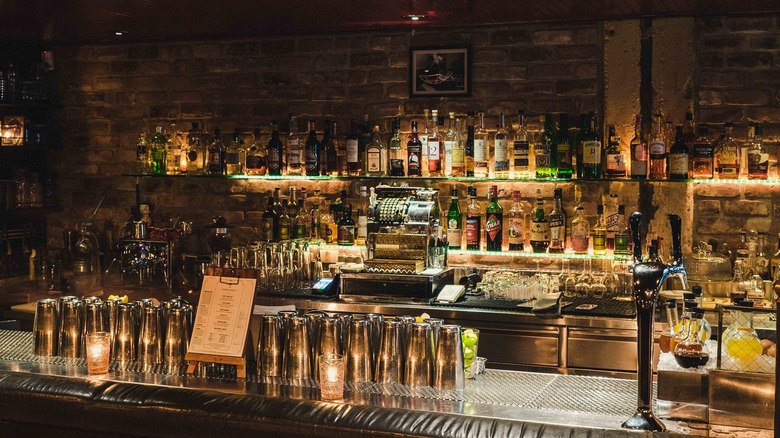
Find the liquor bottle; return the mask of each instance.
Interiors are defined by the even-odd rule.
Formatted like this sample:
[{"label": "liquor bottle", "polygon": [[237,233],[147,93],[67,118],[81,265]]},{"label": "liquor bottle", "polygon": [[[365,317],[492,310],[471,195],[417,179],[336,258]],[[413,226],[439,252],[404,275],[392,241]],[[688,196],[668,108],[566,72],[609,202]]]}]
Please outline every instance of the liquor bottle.
[{"label": "liquor bottle", "polygon": [[509,133],[506,127],[504,113],[499,113],[499,123],[498,128],[494,136],[493,144],[494,158],[494,163],[493,176],[496,178],[508,178],[510,174],[510,153],[508,144],[509,138]]},{"label": "liquor bottle", "polygon": [[320,156],[322,147],[320,142],[317,137],[315,120],[308,120],[308,128],[309,132],[305,142],[303,155],[304,159],[305,173],[308,176],[320,176]]},{"label": "liquor bottle", "polygon": [[[324,176],[329,175],[328,158],[328,146],[331,140],[332,135],[331,126],[331,120],[325,120],[324,123],[323,135],[322,139],[320,143],[319,166],[320,174]],[[334,166],[337,162],[337,156],[338,155],[334,154]]]},{"label": "liquor bottle", "polygon": [[297,205],[296,214],[293,220],[293,238],[297,240],[306,239],[310,237],[308,233],[308,228],[310,220],[307,216],[306,211],[304,207],[304,199],[297,199]]},{"label": "liquor bottle", "polygon": [[362,175],[366,170],[366,146],[371,142],[372,136],[372,126],[369,121],[369,115],[364,113],[363,118],[358,127],[359,132],[358,139],[358,156]]},{"label": "liquor bottle", "polygon": [[449,112],[449,126],[445,138],[445,176],[461,177],[465,176],[465,152],[463,142],[459,132],[454,112]]},{"label": "liquor bottle", "polygon": [[337,122],[331,121],[329,125],[329,134],[327,142],[323,142],[323,146],[325,147],[326,163],[327,176],[338,176],[341,169],[339,163],[339,152],[341,148],[341,144],[337,130]]},{"label": "liquor bottle", "polygon": [[431,129],[427,139],[428,168],[427,166],[428,175],[434,177],[442,175],[443,163],[442,139],[438,129],[438,110],[431,110],[432,120]]},{"label": "liquor bottle", "polygon": [[474,132],[473,148],[474,166],[474,176],[478,178],[487,178],[489,175],[489,171],[488,167],[490,155],[488,147],[488,134],[484,125],[484,112],[480,111],[478,114],[478,123]]},{"label": "liquor bottle", "polygon": [[582,179],[597,179],[601,177],[602,168],[601,163],[602,144],[598,133],[595,113],[589,114],[589,123],[587,131],[579,133],[582,140],[583,160],[583,164]]},{"label": "liquor bottle", "polygon": [[244,149],[240,134],[240,130],[236,127],[233,132],[232,141],[225,147],[225,153],[226,175],[239,175],[244,174],[244,164],[246,161],[246,150]]},{"label": "liquor bottle", "polygon": [[373,137],[366,147],[366,174],[370,176],[387,176],[387,166],[388,162],[387,151],[382,141],[380,133],[379,126],[375,125],[373,128]]},{"label": "liquor bottle", "polygon": [[271,123],[272,127],[271,126],[272,131],[267,148],[267,164],[268,174],[278,176],[283,174],[283,145],[279,135],[277,120],[273,120]]},{"label": "liquor bottle", "polygon": [[518,128],[514,135],[513,144],[513,163],[512,178],[529,178],[530,176],[529,160],[530,148],[528,132],[525,123],[525,114],[524,110],[518,110]]},{"label": "liquor bottle", "polygon": [[646,179],[648,171],[648,146],[642,130],[642,115],[636,115],[635,132],[630,144],[631,164],[631,179]]},{"label": "liquor bottle", "polygon": [[650,164],[649,177],[651,179],[664,179],[666,176],[666,142],[662,118],[660,114],[654,115],[653,128],[649,145]]},{"label": "liquor bottle", "polygon": [[204,166],[204,156],[205,156],[202,143],[202,132],[199,128],[198,122],[192,122],[192,125],[187,137],[188,146],[187,155],[187,174],[193,175],[202,173]]},{"label": "liquor bottle", "polygon": [[261,140],[259,129],[255,128],[253,131],[253,141],[251,146],[247,150],[246,169],[247,175],[265,175],[267,171],[267,163],[266,159],[267,153],[266,147]]},{"label": "liquor bottle", "polygon": [[575,138],[576,156],[576,174],[578,179],[583,178],[584,161],[583,141],[585,141],[585,137],[588,132],[590,120],[590,116],[587,114],[580,114],[580,126],[577,134]]},{"label": "liquor bottle", "polygon": [[355,243],[359,245],[365,245],[367,240],[367,224],[368,220],[367,216],[369,208],[369,203],[367,191],[367,186],[360,186],[360,193],[357,211],[357,219],[358,217],[356,228]]},{"label": "liquor bottle", "polygon": [[474,113],[470,111],[467,115],[466,123],[467,129],[467,137],[464,150],[465,154],[465,167],[466,177],[475,177],[475,153],[474,149],[475,143],[475,131],[473,119]]},{"label": "liquor bottle", "polygon": [[332,203],[328,209],[323,212],[320,218],[320,231],[319,233],[322,239],[328,244],[333,244],[337,243],[337,238],[338,234],[337,229],[337,224],[335,224],[334,207]]},{"label": "liquor bottle", "polygon": [[302,175],[304,172],[303,160],[304,162],[303,146],[298,129],[297,115],[291,113],[289,121],[289,130],[286,142],[287,153],[286,157],[287,171],[287,175]]},{"label": "liquor bottle", "polygon": [[616,135],[614,126],[608,126],[608,145],[605,151],[606,171],[606,176],[609,178],[626,178],[626,173],[625,158],[620,149],[620,138]]},{"label": "liquor bottle", "polygon": [[594,255],[602,255],[606,254],[607,231],[604,219],[604,205],[598,204],[597,211],[598,217],[591,234],[592,235]]},{"label": "liquor bottle", "polygon": [[400,118],[394,118],[391,123],[392,131],[388,141],[388,145],[390,158],[390,176],[405,176],[405,164],[406,158],[403,152],[402,143],[399,132],[400,128]]},{"label": "liquor bottle", "polygon": [[150,164],[151,160],[150,148],[147,142],[147,136],[145,131],[142,131],[136,144],[136,172],[140,174],[147,174],[151,173],[151,168]]},{"label": "liquor bottle", "polygon": [[590,225],[588,220],[584,215],[584,207],[578,206],[575,210],[575,215],[571,225],[571,248],[575,253],[582,254],[587,253],[589,244]]},{"label": "liquor bottle", "polygon": [[338,231],[337,244],[343,246],[355,245],[355,239],[356,229],[355,222],[352,218],[352,208],[350,203],[346,202],[343,207],[343,213],[338,223]]},{"label": "liquor bottle", "polygon": [[695,179],[711,179],[714,175],[714,150],[712,142],[709,136],[708,124],[700,124],[698,128],[698,134],[693,143],[691,153],[692,153],[691,164],[691,176]]},{"label": "liquor bottle", "polygon": [[167,141],[166,146],[167,150],[166,155],[166,174],[177,174],[186,173],[186,156],[182,163],[182,149],[179,142],[175,123],[170,123],[168,132],[164,134]]},{"label": "liquor bottle", "polygon": [[214,128],[213,141],[209,146],[207,154],[207,170],[210,175],[226,175],[225,156],[225,147],[221,140],[221,132],[219,128]]},{"label": "liquor bottle", "polygon": [[490,201],[486,208],[485,215],[486,247],[486,251],[502,251],[503,217],[503,209],[498,201],[498,190],[496,185],[491,185],[489,194]]},{"label": "liquor bottle", "polygon": [[324,237],[321,233],[320,223],[321,219],[321,214],[319,210],[319,200],[312,203],[312,208],[309,214],[309,237],[312,243],[321,244],[325,243]]},{"label": "liquor bottle", "polygon": [[614,249],[614,254],[630,254],[629,243],[630,230],[627,220],[626,222],[625,208],[624,204],[618,207],[618,226],[615,232]]},{"label": "liquor bottle", "polygon": [[274,210],[275,202],[273,196],[268,196],[268,202],[266,211],[262,214],[261,223],[260,235],[263,240],[268,242],[275,241],[278,234],[278,221],[279,217]]},{"label": "liquor bottle", "polygon": [[573,175],[573,159],[572,152],[571,137],[569,133],[568,116],[567,114],[559,114],[559,128],[556,135],[557,143],[557,165],[556,178],[571,179]]},{"label": "liquor bottle", "polygon": [[749,179],[748,160],[748,152],[753,142],[755,134],[755,126],[753,122],[748,122],[746,132],[746,140],[738,142],[740,154],[739,160],[740,166],[739,172],[740,176],[740,179]]},{"label": "liquor bottle", "polygon": [[763,137],[762,139],[763,130],[761,122],[755,125],[755,132],[753,140],[748,149],[748,179],[768,179],[768,154],[763,144]]},{"label": "liquor bottle", "polygon": [[162,132],[162,127],[158,125],[155,129],[155,133],[151,139],[151,173],[154,175],[165,175],[167,162],[166,157],[166,144],[167,140]]},{"label": "liquor bottle", "polygon": [[562,189],[557,187],[554,191],[554,206],[549,215],[548,224],[549,222],[550,238],[550,242],[548,249],[550,253],[561,253],[565,251],[566,235],[566,228],[567,220],[565,211],[562,206]]},{"label": "liquor bottle", "polygon": [[463,229],[461,212],[459,204],[457,189],[452,189],[451,195],[452,195],[447,215],[447,233],[449,245],[449,248],[458,250],[461,249]]},{"label": "liquor bottle", "polygon": [[689,178],[689,159],[690,155],[688,147],[684,140],[684,134],[683,127],[679,125],[676,128],[675,140],[670,149],[669,154],[669,167],[670,171],[669,175],[669,179],[674,179],[676,180]]},{"label": "liquor bottle", "polygon": [[508,249],[511,251],[524,251],[525,227],[525,214],[521,202],[521,194],[519,190],[515,190],[512,195],[513,201],[509,214],[508,227]]},{"label": "liquor bottle", "polygon": [[281,208],[281,213],[279,217],[278,224],[278,240],[283,241],[290,240],[292,235],[293,230],[293,226],[292,219],[289,214],[289,203],[288,199],[282,199]]},{"label": "liquor bottle", "polygon": [[469,201],[466,212],[466,224],[465,228],[466,234],[466,248],[469,250],[481,250],[481,216],[482,212],[476,198],[476,187],[468,187]]},{"label": "liquor bottle", "polygon": [[696,136],[695,124],[693,118],[693,112],[686,112],[685,116],[685,120],[683,126],[683,141],[688,145],[692,144]]},{"label": "liquor bottle", "polygon": [[407,166],[408,172],[408,176],[422,176],[421,165],[422,144],[417,131],[417,122],[412,120],[411,125],[412,130],[407,145],[408,162]]},{"label": "liquor bottle", "polygon": [[346,153],[347,175],[352,176],[359,176],[362,170],[359,158],[359,134],[356,122],[353,118],[350,122],[350,129],[346,136]]},{"label": "liquor bottle", "polygon": [[715,160],[719,179],[738,179],[740,166],[739,159],[739,147],[732,136],[733,124],[729,122],[725,124],[725,136],[718,143],[715,149]]},{"label": "liquor bottle", "polygon": [[423,125],[419,127],[418,136],[421,143],[420,164],[420,168],[421,176],[427,176],[428,168],[428,139],[430,132],[430,121],[429,123],[430,110],[426,108],[423,112],[424,114]]},{"label": "liquor bottle", "polygon": [[536,178],[548,178],[555,177],[557,170],[557,141],[554,130],[554,116],[551,114],[546,114],[544,118],[544,128],[540,140],[535,144]]},{"label": "liquor bottle", "polygon": [[531,223],[530,238],[530,243],[534,253],[545,253],[550,243],[550,231],[549,224],[544,211],[544,201],[541,195],[541,189],[536,189],[536,205],[535,216]]},{"label": "liquor bottle", "polygon": [[605,208],[606,242],[606,249],[609,251],[614,251],[615,243],[615,236],[620,224],[619,207],[619,202],[618,195],[613,193],[609,195],[608,204]]}]

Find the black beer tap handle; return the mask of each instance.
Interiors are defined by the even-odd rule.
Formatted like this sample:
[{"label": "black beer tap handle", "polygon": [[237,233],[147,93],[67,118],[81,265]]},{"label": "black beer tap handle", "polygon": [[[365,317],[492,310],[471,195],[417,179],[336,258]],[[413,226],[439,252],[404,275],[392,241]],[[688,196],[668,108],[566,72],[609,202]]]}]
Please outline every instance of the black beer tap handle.
[{"label": "black beer tap handle", "polygon": [[643,214],[639,211],[632,213],[629,220],[632,233],[633,247],[634,255],[634,259],[635,263],[641,263],[642,259],[642,247],[640,233],[640,227]]},{"label": "black beer tap handle", "polygon": [[682,227],[681,220],[680,216],[673,214],[669,214],[668,217],[670,225],[672,236],[673,251],[674,265],[681,266],[683,265],[683,258],[681,238]]}]

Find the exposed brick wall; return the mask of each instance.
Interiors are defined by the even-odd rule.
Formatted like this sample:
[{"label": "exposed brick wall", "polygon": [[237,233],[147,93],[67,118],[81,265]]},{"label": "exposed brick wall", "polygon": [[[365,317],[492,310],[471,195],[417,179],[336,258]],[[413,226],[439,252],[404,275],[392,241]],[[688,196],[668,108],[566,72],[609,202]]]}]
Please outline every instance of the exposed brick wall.
[{"label": "exposed brick wall", "polygon": [[[770,153],[770,177],[778,178],[777,160],[777,144],[780,139],[780,19],[774,15],[743,17],[708,17],[697,20],[696,61],[696,110],[699,121],[717,124],[735,122],[735,139],[745,140],[747,122],[762,122],[764,126],[764,139]],[[776,245],[780,224],[780,188],[776,185],[719,185],[697,187],[695,191],[695,233],[702,239],[716,237],[734,244],[739,240],[735,231],[753,229],[769,235],[772,248]]]}]

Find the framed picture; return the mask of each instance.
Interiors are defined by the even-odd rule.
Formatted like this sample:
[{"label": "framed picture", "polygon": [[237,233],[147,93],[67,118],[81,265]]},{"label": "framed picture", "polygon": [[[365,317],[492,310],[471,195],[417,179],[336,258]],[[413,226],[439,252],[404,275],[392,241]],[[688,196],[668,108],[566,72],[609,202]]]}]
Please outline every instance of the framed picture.
[{"label": "framed picture", "polygon": [[469,47],[458,47],[454,48],[410,48],[410,68],[409,73],[410,97],[471,96],[471,85],[470,68],[471,64],[470,51]]}]

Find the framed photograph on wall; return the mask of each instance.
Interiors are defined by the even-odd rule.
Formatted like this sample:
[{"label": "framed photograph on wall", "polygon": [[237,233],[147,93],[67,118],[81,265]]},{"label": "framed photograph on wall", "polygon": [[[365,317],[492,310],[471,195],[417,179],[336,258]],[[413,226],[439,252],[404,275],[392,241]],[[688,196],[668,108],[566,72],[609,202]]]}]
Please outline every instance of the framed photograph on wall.
[{"label": "framed photograph on wall", "polygon": [[410,48],[410,54],[409,73],[410,97],[470,96],[471,88],[470,65],[471,67],[470,48],[466,47],[453,47],[451,48]]}]

